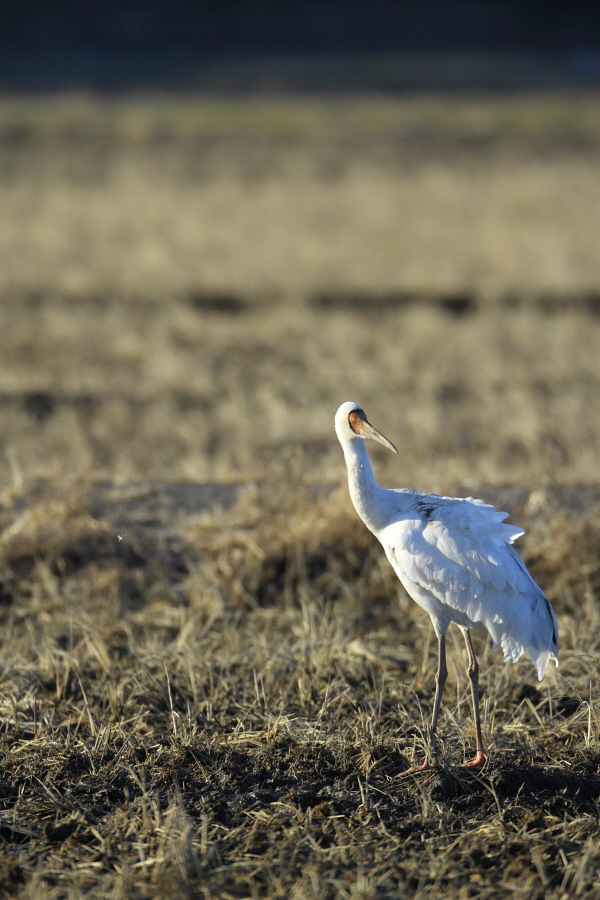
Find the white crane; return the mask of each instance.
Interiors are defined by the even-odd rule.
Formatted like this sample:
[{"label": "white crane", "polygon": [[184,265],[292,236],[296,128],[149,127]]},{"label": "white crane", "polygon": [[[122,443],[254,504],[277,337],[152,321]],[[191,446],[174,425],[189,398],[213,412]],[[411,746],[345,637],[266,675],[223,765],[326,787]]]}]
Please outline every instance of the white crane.
[{"label": "white crane", "polygon": [[[438,641],[439,651],[435,698],[430,734],[431,754],[435,755],[435,733],[447,673],[444,635],[451,621],[459,626],[465,638],[469,661],[467,672],[471,684],[477,744],[475,757],[462,767],[475,768],[482,766],[487,758],[481,733],[478,681],[479,667],[473,649],[469,628],[486,631],[492,639],[495,650],[502,648],[505,660],[517,661],[527,650],[542,681],[550,658],[558,665],[558,626],[551,604],[533,579],[511,543],[524,531],[502,521],[508,516],[480,500],[448,497],[406,489],[383,490],[375,479],[363,439],[373,439],[397,453],[395,446],[369,423],[362,408],[354,402],[345,402],[338,409],[335,418],[335,429],[345,456],[351,500],[360,518],[382,544],[387,557],[408,594],[430,615]],[[432,764],[427,757],[423,764],[406,769],[406,774],[426,769]]]}]

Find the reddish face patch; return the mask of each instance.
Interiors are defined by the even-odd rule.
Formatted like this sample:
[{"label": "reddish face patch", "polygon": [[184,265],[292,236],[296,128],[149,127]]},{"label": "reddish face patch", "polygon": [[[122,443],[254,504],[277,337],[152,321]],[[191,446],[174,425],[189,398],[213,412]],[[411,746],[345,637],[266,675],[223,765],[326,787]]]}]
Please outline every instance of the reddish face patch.
[{"label": "reddish face patch", "polygon": [[362,409],[357,409],[352,411],[349,415],[348,420],[351,428],[356,434],[360,434],[362,423],[367,421],[365,413]]}]

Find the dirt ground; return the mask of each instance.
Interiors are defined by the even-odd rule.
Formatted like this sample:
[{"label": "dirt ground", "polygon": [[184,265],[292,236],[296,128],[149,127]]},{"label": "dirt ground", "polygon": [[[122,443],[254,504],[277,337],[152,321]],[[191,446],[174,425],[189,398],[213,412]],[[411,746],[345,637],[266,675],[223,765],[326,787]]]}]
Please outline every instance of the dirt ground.
[{"label": "dirt ground", "polygon": [[[59,98],[5,99],[0,105],[0,610],[0,895],[25,898],[393,898],[599,897],[600,429],[600,99],[583,96],[481,99],[260,100]],[[506,667],[482,635],[473,637],[481,666],[483,731],[491,753],[483,771],[467,775],[456,767],[473,749],[474,733],[462,638],[450,628],[438,765],[417,779],[393,776],[422,755],[433,695],[437,651],[428,619],[406,594],[349,502],[332,416],[342,400],[356,399],[401,452],[371,451],[381,484],[483,497],[527,530],[517,547],[556,609],[561,639],[560,662],[540,684],[528,658]]]}]

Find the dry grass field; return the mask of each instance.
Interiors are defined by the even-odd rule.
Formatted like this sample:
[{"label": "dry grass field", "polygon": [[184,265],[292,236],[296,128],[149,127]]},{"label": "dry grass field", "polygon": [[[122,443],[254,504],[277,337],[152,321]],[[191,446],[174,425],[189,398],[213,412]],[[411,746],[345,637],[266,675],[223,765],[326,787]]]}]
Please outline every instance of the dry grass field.
[{"label": "dry grass field", "polygon": [[[593,96],[533,98],[279,101],[4,99],[0,105],[0,619],[0,896],[27,898],[340,898],[596,898],[600,896],[600,243],[600,100]],[[356,399],[401,451],[397,457],[373,447],[374,468],[382,484],[483,497],[527,529],[518,549],[557,610],[562,660],[539,684],[529,659],[505,667],[481,634],[474,639],[481,665],[483,727],[491,758],[477,775],[457,770],[474,740],[462,637],[449,630],[449,677],[439,729],[440,765],[417,779],[393,776],[421,754],[433,697],[436,649],[428,619],[407,596],[350,505],[332,416],[342,400]]]}]

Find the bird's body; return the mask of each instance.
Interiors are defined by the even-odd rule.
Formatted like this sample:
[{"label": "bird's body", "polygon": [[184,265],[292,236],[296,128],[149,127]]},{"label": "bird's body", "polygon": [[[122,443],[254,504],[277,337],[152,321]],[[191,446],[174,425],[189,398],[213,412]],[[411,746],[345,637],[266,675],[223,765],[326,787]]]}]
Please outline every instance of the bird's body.
[{"label": "bird's body", "polygon": [[386,491],[385,502],[390,514],[390,523],[376,534],[383,546],[389,561],[410,596],[429,613],[437,633],[445,632],[450,622],[472,629],[487,631],[496,649],[503,648],[505,660],[518,660],[527,650],[542,679],[556,639],[556,624],[549,602],[531,576],[512,546],[512,542],[524,532],[503,522],[506,514],[478,500],[452,498],[412,491]]},{"label": "bird's body", "polygon": [[363,438],[372,438],[396,451],[392,444],[372,427],[358,404],[348,402],[337,410],[335,425],[347,465],[350,494],[358,515],[381,543],[390,562],[408,594],[430,615],[439,644],[440,660],[431,736],[435,748],[435,729],[446,675],[444,634],[452,621],[464,632],[470,659],[469,674],[472,685],[479,750],[472,765],[480,765],[485,759],[480,730],[477,689],[478,668],[470,640],[469,628],[488,632],[496,649],[502,648],[505,660],[515,661],[528,651],[541,680],[551,657],[558,664],[558,627],[551,605],[511,545],[524,531],[504,522],[507,515],[480,500],[447,497],[410,490],[390,490],[380,487],[376,482]]}]

